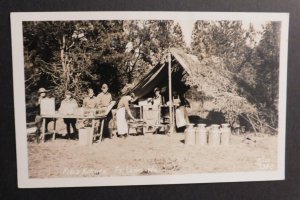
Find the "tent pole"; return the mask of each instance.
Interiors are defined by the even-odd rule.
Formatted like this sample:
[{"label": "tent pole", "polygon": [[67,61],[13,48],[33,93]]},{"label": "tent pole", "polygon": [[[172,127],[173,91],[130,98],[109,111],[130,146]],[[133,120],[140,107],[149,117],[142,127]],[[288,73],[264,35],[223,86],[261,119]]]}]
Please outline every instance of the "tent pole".
[{"label": "tent pole", "polygon": [[169,111],[170,117],[169,115],[170,119],[170,134],[174,133],[174,123],[173,118],[174,120],[173,115],[173,106],[172,89],[172,80],[171,63],[171,53],[169,50],[168,57],[168,76],[169,92]]}]

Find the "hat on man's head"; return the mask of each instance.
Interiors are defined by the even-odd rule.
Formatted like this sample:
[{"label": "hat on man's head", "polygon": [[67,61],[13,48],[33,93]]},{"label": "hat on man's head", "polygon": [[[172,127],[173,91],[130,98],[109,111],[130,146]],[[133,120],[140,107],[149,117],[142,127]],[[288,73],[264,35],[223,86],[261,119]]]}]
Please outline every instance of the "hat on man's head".
[{"label": "hat on man's head", "polygon": [[39,88],[38,93],[47,93],[49,91],[44,88]]},{"label": "hat on man's head", "polygon": [[154,92],[159,91],[161,90],[157,87],[154,89]]}]

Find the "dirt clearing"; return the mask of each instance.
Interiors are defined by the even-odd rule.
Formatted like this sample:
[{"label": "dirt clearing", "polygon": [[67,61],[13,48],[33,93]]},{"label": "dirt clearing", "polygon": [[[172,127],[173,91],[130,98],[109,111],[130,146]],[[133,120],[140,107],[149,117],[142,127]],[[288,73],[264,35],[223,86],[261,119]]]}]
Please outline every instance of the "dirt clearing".
[{"label": "dirt clearing", "polygon": [[149,134],[137,136],[131,136],[125,139],[121,138],[106,139],[99,144],[94,144],[91,146],[79,146],[78,141],[74,140],[58,139],[54,141],[50,141],[40,144],[28,142],[29,168],[29,178],[51,178],[74,177],[125,176],[138,175],[153,175],[204,173],[227,172],[239,172],[269,170],[275,170],[277,167],[277,136],[268,136],[260,137],[250,136],[246,140],[244,136],[231,136],[231,145],[214,147],[210,146],[186,146],[183,142],[184,138],[184,134],[180,133],[176,133],[170,136]]}]

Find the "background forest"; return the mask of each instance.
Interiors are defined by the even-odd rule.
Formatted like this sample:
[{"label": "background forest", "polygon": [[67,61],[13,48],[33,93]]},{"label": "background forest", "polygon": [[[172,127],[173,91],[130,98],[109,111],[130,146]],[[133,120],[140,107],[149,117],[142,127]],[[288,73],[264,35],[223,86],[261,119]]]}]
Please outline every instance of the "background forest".
[{"label": "background forest", "polygon": [[197,56],[200,62],[216,70],[218,74],[208,74],[206,78],[208,84],[212,80],[220,80],[211,82],[207,87],[196,79],[187,79],[185,84],[197,87],[200,94],[209,97],[218,102],[218,106],[214,106],[215,111],[224,111],[231,124],[242,116],[251,124],[254,131],[267,132],[276,132],[278,121],[279,64],[280,36],[281,26],[280,22],[267,22],[263,24],[261,30],[255,30],[251,23],[246,25],[241,21],[196,21],[192,35],[192,41],[189,46],[185,42],[181,27],[176,21],[164,20],[131,21],[121,20],[119,21],[41,21],[23,22],[25,72],[26,106],[29,120],[34,109],[34,104],[38,88],[43,87],[48,88],[59,103],[63,97],[65,89],[73,91],[76,99],[80,104],[88,87],[92,87],[97,95],[100,90],[100,85],[105,82],[110,86],[110,90],[115,100],[129,88],[133,86],[162,59],[166,51],[172,47],[183,49],[187,53]]}]

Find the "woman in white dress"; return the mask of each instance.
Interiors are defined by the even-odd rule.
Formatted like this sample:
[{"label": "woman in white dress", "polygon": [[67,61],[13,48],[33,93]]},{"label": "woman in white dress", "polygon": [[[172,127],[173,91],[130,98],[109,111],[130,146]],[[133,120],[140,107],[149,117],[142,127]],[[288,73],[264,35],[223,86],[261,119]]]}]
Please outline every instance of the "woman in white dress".
[{"label": "woman in white dress", "polygon": [[190,106],[188,101],[182,97],[183,96],[178,95],[176,91],[173,91],[173,101],[175,108],[176,124],[177,128],[183,127],[189,124],[190,123],[189,120],[186,108]]},{"label": "woman in white dress", "polygon": [[133,102],[135,97],[135,96],[132,92],[130,95],[123,96],[120,100],[117,107],[116,117],[117,123],[117,131],[119,136],[122,137],[126,137],[128,134],[128,126],[126,118],[126,111],[131,119],[135,121],[136,121],[131,112],[129,106],[129,102]]}]

